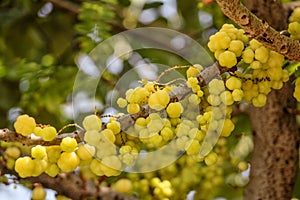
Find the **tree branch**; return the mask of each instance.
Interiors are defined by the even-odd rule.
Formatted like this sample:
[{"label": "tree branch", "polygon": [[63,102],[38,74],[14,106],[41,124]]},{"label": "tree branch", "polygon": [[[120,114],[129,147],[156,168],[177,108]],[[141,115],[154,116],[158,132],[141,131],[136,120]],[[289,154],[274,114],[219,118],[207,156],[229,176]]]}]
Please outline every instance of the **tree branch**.
[{"label": "tree branch", "polygon": [[[0,141],[11,142],[19,142],[27,146],[36,145],[50,146],[51,145],[59,145],[64,137],[68,137],[75,138],[78,143],[83,141],[84,137],[85,131],[75,131],[71,133],[67,133],[59,134],[54,140],[50,141],[45,141],[40,138],[33,138],[22,136],[22,135],[8,129],[0,129]],[[221,67],[218,62],[217,62],[212,65],[206,68],[197,76],[198,81],[200,86],[203,86],[209,83],[213,79],[217,77],[221,74],[228,71],[234,71],[237,69],[234,67],[230,69],[225,67]],[[126,114],[122,116],[116,120],[120,122],[121,130],[126,130],[133,125],[137,118],[142,117],[146,117],[150,114],[150,109],[148,105],[144,105],[141,109],[139,113],[133,114]],[[182,83],[182,84],[172,91],[169,94],[171,101],[180,101],[189,94],[193,93],[192,92],[191,88],[188,87],[186,83]]]},{"label": "tree branch", "polygon": [[[50,188],[58,192],[58,194],[62,194],[76,200],[77,199],[82,199],[89,197],[99,198],[105,200],[115,199],[118,200],[134,200],[135,198],[120,194],[113,191],[109,188],[101,187],[96,183],[91,180],[86,180],[75,172],[67,173],[60,174],[53,178],[45,174],[43,174],[37,177],[31,177],[24,179],[33,183],[37,182],[41,183],[45,187]],[[13,131],[6,129],[0,129],[0,141],[13,142],[19,142],[27,146],[36,145],[42,145],[46,146],[51,145],[59,145],[64,137],[70,137],[75,138],[78,142],[82,142],[84,137],[85,131],[77,131],[70,133],[59,134],[53,141],[44,141],[40,138],[37,139],[23,136]],[[230,69],[221,67],[217,62],[206,68],[197,77],[200,85],[203,86],[209,83],[213,78],[220,78],[220,74],[229,71],[236,70],[236,68],[232,68]],[[149,115],[150,111],[149,106],[144,106],[139,113],[133,115],[129,114],[124,115],[118,118],[122,130],[126,130],[133,125],[136,119],[141,116],[145,117]],[[192,89],[188,88],[187,83],[183,83],[169,93],[171,100],[178,101],[182,100],[183,98],[192,93]],[[18,174],[14,171],[6,168],[5,162],[0,164],[1,174],[12,174],[18,177]],[[3,149],[1,152],[3,154]]]},{"label": "tree branch", "polygon": [[300,45],[299,41],[290,38],[286,36],[282,35],[274,29],[266,22],[258,18],[252,13],[238,0],[216,0],[222,10],[224,14],[237,23],[240,27],[244,29],[247,34],[252,38],[255,38],[267,47],[285,56],[291,60],[300,61]]},{"label": "tree branch", "polygon": [[[135,198],[114,192],[109,188],[102,187],[100,188],[98,184],[91,180],[86,180],[75,172],[67,173],[60,174],[53,178],[45,174],[43,174],[37,177],[24,178],[32,183],[38,182],[42,184],[43,186],[54,190],[58,192],[58,194],[62,194],[76,200],[77,199],[83,199],[89,197],[99,198],[105,200],[115,199],[118,200],[134,200]],[[0,141],[11,142],[19,142],[27,146],[36,145],[42,145],[46,146],[51,145],[59,145],[62,139],[66,137],[70,137],[74,138],[79,142],[83,141],[85,131],[77,131],[70,133],[59,134],[53,141],[44,141],[40,138],[37,139],[23,136],[13,131],[6,129],[0,129]],[[214,63],[212,66],[208,67],[200,73],[197,77],[200,85],[206,85],[213,79],[217,77],[218,78],[220,74],[230,70],[236,70],[234,69],[222,68],[218,63]],[[131,115],[127,114],[122,116],[117,120],[120,122],[122,130],[127,130],[135,121],[139,117],[144,116],[144,117],[149,115],[150,110],[149,106],[144,106],[139,113]],[[192,93],[192,89],[188,88],[186,83],[182,83],[181,85],[169,93],[171,99],[178,101],[182,99],[187,95]],[[14,175],[20,179],[15,171],[7,168],[6,167],[5,159],[4,162],[0,163],[0,168],[1,174],[10,174]],[[0,153],[3,155],[3,149]]]},{"label": "tree branch", "polygon": [[[22,178],[22,180],[28,181],[32,183],[40,183],[46,188],[56,190],[57,194],[66,196],[74,200],[88,199],[92,198],[93,199],[109,200],[113,199],[118,200],[137,200],[134,197],[119,193],[107,187],[99,186],[99,183],[91,180],[87,180],[82,177],[74,172],[70,173],[64,173],[60,174],[55,177],[51,177],[46,174],[41,174],[40,176],[34,177]],[[15,171],[7,169],[4,162],[0,162],[0,175],[8,174],[13,175],[19,179],[21,179]]]},{"label": "tree branch", "polygon": [[34,138],[26,137],[13,131],[6,129],[0,129],[0,141],[11,142],[19,142],[23,144],[28,146],[35,145],[41,145],[45,146],[54,145],[58,145],[60,144],[62,139],[66,137],[76,138],[77,142],[82,142],[84,137],[84,131],[75,131],[72,133],[64,133],[57,136],[54,140],[50,141],[45,141],[41,139],[43,138]]},{"label": "tree branch", "polygon": [[136,198],[122,194],[112,190],[111,188],[99,186],[99,184],[91,180],[86,180],[79,175],[74,173],[63,173],[53,178],[45,174],[43,174],[37,177],[32,177],[24,179],[33,183],[37,182],[42,184],[44,187],[49,188],[54,190],[58,193],[68,197],[74,200],[88,199],[93,198],[93,199],[110,200],[112,199],[117,200],[135,200]]},{"label": "tree branch", "polygon": [[79,6],[69,1],[61,0],[47,0],[47,1],[52,3],[57,6],[65,9],[70,11],[75,14],[79,14]]}]

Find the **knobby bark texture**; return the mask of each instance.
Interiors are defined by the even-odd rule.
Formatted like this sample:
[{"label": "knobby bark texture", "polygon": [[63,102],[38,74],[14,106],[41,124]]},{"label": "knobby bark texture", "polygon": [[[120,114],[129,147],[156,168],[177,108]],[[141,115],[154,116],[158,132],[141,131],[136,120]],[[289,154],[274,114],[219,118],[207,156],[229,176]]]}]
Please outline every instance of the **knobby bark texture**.
[{"label": "knobby bark texture", "polygon": [[[285,84],[281,90],[271,92],[268,96],[268,100],[266,106],[259,108],[251,108],[250,115],[253,129],[254,147],[251,160],[251,164],[250,181],[246,189],[244,197],[245,200],[287,200],[291,199],[298,166],[299,134],[295,116],[287,111],[291,109],[296,109],[296,103],[293,97],[292,92],[293,88],[289,82]],[[250,35],[278,52],[286,55],[286,56],[295,60],[299,60],[300,56],[295,54],[293,58],[287,54],[291,51],[300,52],[300,48],[290,49],[291,45],[283,51],[283,45],[289,45],[285,42],[291,40],[284,37],[274,30],[281,30],[286,29],[287,23],[287,9],[283,9],[282,1],[276,0],[245,0],[245,5],[248,6],[249,10],[241,4],[239,0],[217,0],[225,14],[247,31]],[[299,43],[297,40],[290,43]],[[256,16],[249,12],[252,11]]]},{"label": "knobby bark texture", "polygon": [[293,187],[295,182],[296,174],[298,167],[298,132],[296,124],[295,116],[291,114],[286,110],[289,108],[294,107],[295,101],[288,98],[292,96],[290,84],[286,84],[282,90],[278,91],[273,91],[268,97],[267,105],[262,108],[253,108],[250,112],[250,117],[252,122],[254,143],[254,149],[252,154],[251,163],[250,181],[246,189],[244,200],[275,200],[273,199],[290,200],[292,197]]},{"label": "knobby bark texture", "polygon": [[272,1],[266,0],[259,0],[261,1],[253,0],[246,0],[245,2],[245,6],[254,14],[259,18],[265,21],[271,25],[274,29],[278,30],[282,30],[286,28],[287,22],[287,13],[283,9],[283,4],[278,0],[270,0]]}]

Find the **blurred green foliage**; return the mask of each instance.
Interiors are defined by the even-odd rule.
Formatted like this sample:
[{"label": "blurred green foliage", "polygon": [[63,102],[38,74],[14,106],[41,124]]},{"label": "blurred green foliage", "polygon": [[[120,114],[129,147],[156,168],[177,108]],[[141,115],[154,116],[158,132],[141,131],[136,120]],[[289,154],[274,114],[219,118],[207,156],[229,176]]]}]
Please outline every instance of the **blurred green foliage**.
[{"label": "blurred green foliage", "polygon": [[[42,123],[51,123],[58,127],[72,120],[64,115],[62,111],[62,105],[69,103],[73,84],[78,71],[77,62],[78,55],[89,52],[99,43],[113,35],[131,28],[153,26],[172,28],[192,36],[200,42],[204,40],[201,34],[202,28],[198,16],[197,1],[177,1],[177,16],[164,16],[161,10],[164,3],[160,1],[153,1],[139,5],[137,1],[121,0],[78,1],[57,1],[25,0],[21,1],[15,0],[3,0],[0,4],[0,88],[2,98],[0,100],[0,127],[11,127],[13,116],[8,119],[10,108],[21,108],[23,113],[27,113],[35,117]],[[143,57],[149,58],[154,62],[169,65],[187,64],[183,60],[173,57],[169,52],[140,51],[139,54]],[[101,87],[98,87],[98,99],[105,105],[105,96],[113,87],[118,78],[133,66],[124,63],[123,71],[119,74],[106,76],[101,82]],[[139,15],[145,10],[151,10],[155,12],[156,18],[150,22],[145,23],[139,20]],[[181,22],[174,26],[177,19]]]}]

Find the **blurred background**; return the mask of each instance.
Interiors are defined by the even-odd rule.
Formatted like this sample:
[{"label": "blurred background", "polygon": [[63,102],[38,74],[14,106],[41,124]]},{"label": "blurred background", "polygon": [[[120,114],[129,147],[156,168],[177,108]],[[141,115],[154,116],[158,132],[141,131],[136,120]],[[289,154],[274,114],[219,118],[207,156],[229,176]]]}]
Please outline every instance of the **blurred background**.
[{"label": "blurred background", "polygon": [[[76,1],[54,0],[47,1],[31,0],[1,0],[0,5],[0,126],[11,128],[12,123],[20,113],[27,113],[38,119],[40,123],[50,123],[58,128],[73,120],[72,95],[74,82],[82,61],[90,51],[106,39],[120,32],[141,27],[163,27],[172,29],[188,35],[205,47],[210,35],[214,33],[225,20],[217,5],[209,1],[181,0],[114,0],[92,1]],[[129,70],[134,66],[126,59],[115,62],[112,70],[106,70],[98,84],[96,104],[99,111],[105,113],[108,96],[118,80]],[[169,66],[186,64],[183,60],[169,53],[155,50],[140,50],[135,52],[134,57],[135,63],[139,62],[150,63],[154,62]],[[79,112],[91,112],[91,101],[86,94],[81,93],[73,97],[75,110]],[[180,45],[180,39],[176,42]]]}]

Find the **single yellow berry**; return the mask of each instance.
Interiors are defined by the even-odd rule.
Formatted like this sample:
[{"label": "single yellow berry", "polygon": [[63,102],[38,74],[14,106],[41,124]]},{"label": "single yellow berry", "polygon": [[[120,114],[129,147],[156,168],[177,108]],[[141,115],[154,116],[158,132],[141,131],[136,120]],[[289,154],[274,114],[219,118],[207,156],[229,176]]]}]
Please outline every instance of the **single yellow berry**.
[{"label": "single yellow berry", "polygon": [[28,156],[24,156],[26,157],[21,157],[16,160],[15,165],[15,171],[23,178],[27,177],[32,176],[32,173],[34,169],[34,161]]},{"label": "single yellow berry", "polygon": [[75,138],[67,137],[65,139],[64,137],[60,145],[62,150],[63,151],[67,152],[71,152],[74,151],[77,146],[77,142]]},{"label": "single yellow berry", "polygon": [[169,117],[172,118],[177,118],[181,116],[179,115],[181,115],[183,111],[183,107],[180,102],[173,102],[175,103],[170,103],[167,108],[166,110]]},{"label": "single yellow berry", "polygon": [[43,132],[42,128],[40,127],[35,127],[33,131],[33,133],[37,136],[42,136]]},{"label": "single yellow berry", "polygon": [[113,131],[112,131],[109,129],[105,129],[103,130],[99,133],[103,135],[106,140],[112,142],[110,143],[114,143],[116,139],[115,135],[114,135]]},{"label": "single yellow berry", "polygon": [[14,129],[15,127],[16,132],[24,136],[27,136],[31,134],[36,126],[36,122],[35,122],[34,118],[27,116],[29,115],[24,114],[19,116],[14,124]]},{"label": "single yellow berry", "polygon": [[230,43],[229,49],[227,50],[229,50],[234,53],[235,53],[236,57],[242,56],[241,55],[244,48],[244,43],[242,41],[238,40],[232,40]]},{"label": "single yellow berry", "polygon": [[198,75],[200,72],[201,71],[197,68],[193,66],[191,66],[191,68],[190,66],[186,72],[187,78],[193,77]]},{"label": "single yellow berry", "polygon": [[244,95],[244,94],[243,90],[239,89],[234,89],[232,92],[232,97],[234,101],[241,101]]},{"label": "single yellow berry", "polygon": [[205,158],[204,160],[206,164],[206,165],[210,166],[216,163],[218,158],[217,154],[214,152],[210,152]]},{"label": "single yellow berry", "polygon": [[52,177],[54,177],[58,174],[60,170],[56,164],[54,163],[53,163],[49,165],[45,172],[47,174]]},{"label": "single yellow berry", "polygon": [[120,108],[125,108],[127,105],[127,100],[123,98],[118,98],[117,103]]},{"label": "single yellow berry", "polygon": [[229,90],[240,89],[242,85],[242,83],[241,79],[238,78],[234,76],[230,76],[226,81],[226,86]]},{"label": "single yellow berry", "polygon": [[219,62],[221,66],[231,68],[237,64],[237,59],[235,53],[234,53],[230,51],[226,51],[222,53],[219,56]]},{"label": "single yellow berry", "polygon": [[150,107],[151,108],[155,110],[159,111],[165,108],[168,104],[170,100],[169,94],[165,91],[163,90],[159,90],[151,94],[149,98],[148,103]]},{"label": "single yellow berry", "polygon": [[38,145],[34,147],[32,147],[31,152],[31,156],[34,158],[38,159],[42,159],[47,156],[46,149],[44,146]]},{"label": "single yellow berry", "polygon": [[229,119],[225,119],[223,127],[221,132],[221,136],[226,137],[228,137],[234,129],[235,127],[234,123]]},{"label": "single yellow berry", "polygon": [[97,131],[101,130],[102,126],[102,122],[100,118],[98,116],[94,115],[88,115],[90,116],[86,116],[83,121],[83,127],[88,131],[93,130],[97,130]]},{"label": "single yellow berry", "polygon": [[262,63],[266,63],[268,61],[269,55],[269,51],[266,47],[262,46],[258,48],[255,51],[255,59],[261,62]]},{"label": "single yellow berry", "polygon": [[51,141],[55,138],[57,134],[57,130],[53,127],[52,126],[48,126],[42,129],[42,136],[43,140],[47,141]]},{"label": "single yellow berry", "polygon": [[254,53],[252,49],[250,48],[248,48],[244,50],[242,54],[242,59],[243,57],[244,62],[249,64],[253,62],[254,57]]},{"label": "single yellow berry", "polygon": [[113,188],[118,192],[119,192],[123,193],[128,194],[132,191],[133,187],[132,183],[129,179],[121,178],[123,179],[119,179],[114,185]]},{"label": "single yellow berry", "polygon": [[20,149],[18,147],[14,146],[12,146],[8,147],[5,151],[5,156],[8,160],[8,158],[16,159],[20,157],[21,153]]},{"label": "single yellow berry", "polygon": [[32,200],[44,200],[46,197],[46,193],[45,189],[41,186],[39,186],[35,187],[32,191]]},{"label": "single yellow berry", "polygon": [[107,124],[107,129],[110,129],[115,135],[119,133],[120,133],[121,129],[120,123],[118,121],[114,120],[108,123]]},{"label": "single yellow berry", "polygon": [[57,162],[58,167],[64,172],[70,172],[74,170],[75,170],[78,165],[80,161],[78,157],[75,152],[63,152],[60,156],[60,157]]},{"label": "single yellow berry", "polygon": [[140,107],[139,104],[135,103],[131,103],[127,105],[127,112],[130,114],[134,114],[139,112],[140,111]]},{"label": "single yellow berry", "polygon": [[81,160],[88,160],[92,159],[95,154],[95,147],[91,146],[87,144],[83,144],[85,145],[80,145],[77,150],[76,152],[78,156]]}]

